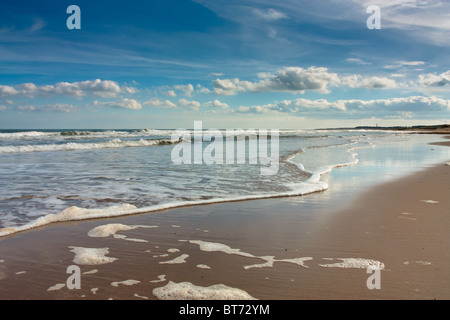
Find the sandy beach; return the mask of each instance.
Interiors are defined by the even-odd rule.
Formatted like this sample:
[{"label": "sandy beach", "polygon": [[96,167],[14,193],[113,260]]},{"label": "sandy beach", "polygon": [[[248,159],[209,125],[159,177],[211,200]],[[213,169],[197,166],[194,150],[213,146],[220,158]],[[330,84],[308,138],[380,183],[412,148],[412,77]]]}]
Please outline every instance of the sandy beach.
[{"label": "sandy beach", "polygon": [[[236,290],[236,297],[269,300],[332,299],[450,299],[450,240],[447,236],[450,225],[449,211],[450,203],[449,191],[450,165],[443,163],[390,182],[379,184],[366,190],[350,201],[343,192],[331,190],[327,201],[321,201],[322,192],[303,197],[281,198],[179,208],[155,213],[116,218],[54,224],[0,239],[0,299],[132,299],[185,298],[180,284],[188,282],[192,292],[202,293],[204,288],[221,284]],[[65,284],[68,278],[67,267],[78,264],[81,272],[81,289],[70,290]],[[368,265],[380,266],[379,281],[380,289],[367,289]],[[80,248],[102,249],[94,261],[90,255],[78,255]],[[109,234],[92,232],[110,224],[119,228]],[[207,297],[215,299],[224,297],[223,286]]]}]

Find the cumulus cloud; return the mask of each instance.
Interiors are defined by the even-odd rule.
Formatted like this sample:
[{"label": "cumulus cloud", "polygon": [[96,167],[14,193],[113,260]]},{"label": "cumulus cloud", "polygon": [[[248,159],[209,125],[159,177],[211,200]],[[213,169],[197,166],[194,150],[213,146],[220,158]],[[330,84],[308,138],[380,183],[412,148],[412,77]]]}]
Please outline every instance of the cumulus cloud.
[{"label": "cumulus cloud", "polygon": [[427,74],[419,75],[419,84],[424,86],[433,87],[441,87],[450,84],[450,70],[440,74],[439,75],[434,73],[432,75],[431,73]]},{"label": "cumulus cloud", "polygon": [[168,100],[161,100],[158,98],[153,98],[143,103],[144,106],[154,107],[157,108],[172,109],[177,108],[176,104]]},{"label": "cumulus cloud", "polygon": [[172,97],[175,97],[176,95],[175,91],[173,90],[169,90],[164,93],[166,96]]},{"label": "cumulus cloud", "polygon": [[47,105],[43,105],[33,106],[34,105],[26,106],[18,106],[17,109],[21,111],[45,112],[59,112],[68,113],[76,110],[76,107],[72,105],[68,104],[45,104]]},{"label": "cumulus cloud", "polygon": [[338,74],[329,72],[327,68],[323,67],[311,67],[307,68],[295,67],[286,67],[279,70],[275,73],[259,73],[258,76],[261,80],[253,82],[249,81],[243,81],[237,78],[229,79],[217,79],[212,82],[214,88],[211,92],[217,95],[235,95],[241,92],[250,92],[254,93],[267,92],[280,92],[303,93],[307,91],[313,91],[325,94],[330,93],[330,87],[347,86],[353,88],[382,89],[389,89],[398,88],[399,84],[393,79],[387,77],[354,75],[340,77]]},{"label": "cumulus cloud", "polygon": [[184,95],[189,97],[193,95],[192,94],[194,90],[194,88],[192,84],[189,84],[185,85],[175,85],[173,88],[176,90],[183,92]]},{"label": "cumulus cloud", "polygon": [[204,105],[204,107],[209,108],[223,108],[221,109],[229,108],[228,104],[220,102],[220,101],[216,99],[217,100],[206,102]]},{"label": "cumulus cloud", "polygon": [[180,99],[175,103],[169,100],[162,100],[158,98],[153,98],[143,103],[144,106],[147,106],[156,108],[169,109],[180,109],[184,108],[185,109],[197,110],[200,108],[201,104],[197,101],[192,101],[185,99]]},{"label": "cumulus cloud", "polygon": [[201,104],[199,102],[195,101],[190,101],[185,99],[182,99],[178,100],[178,107],[183,108],[187,108],[193,110],[198,110]]},{"label": "cumulus cloud", "polygon": [[217,79],[213,81],[214,93],[224,95],[234,95],[239,92],[284,92],[303,93],[306,91],[316,91],[322,93],[329,93],[328,85],[336,85],[340,82],[338,75],[334,73],[329,73],[327,68],[321,67],[310,67],[305,69],[300,67],[286,67],[279,70],[275,73],[259,73],[258,76],[261,80],[256,82],[242,81],[237,78],[231,79]]},{"label": "cumulus cloud", "polygon": [[8,96],[23,96],[27,97],[60,95],[80,98],[87,95],[91,95],[103,98],[115,98],[121,93],[128,93],[132,94],[137,92],[136,88],[126,86],[122,87],[115,81],[95,79],[97,80],[90,80],[79,82],[62,82],[51,85],[38,86],[32,83],[24,83],[14,87],[8,86],[0,86],[0,98]]},{"label": "cumulus cloud", "polygon": [[435,116],[450,111],[450,100],[433,97],[417,96],[394,98],[387,99],[365,100],[354,99],[331,101],[324,99],[313,100],[303,99],[285,100],[277,103],[260,106],[241,106],[235,111],[241,113],[282,113],[310,117],[331,117],[360,118],[376,116],[385,118],[392,117],[405,117],[410,118],[418,114],[422,116]]},{"label": "cumulus cloud", "polygon": [[0,98],[3,98],[13,96],[17,94],[18,94],[18,92],[16,88],[10,86],[0,85]]},{"label": "cumulus cloud", "polygon": [[381,89],[388,89],[397,88],[397,84],[395,80],[385,77],[380,77],[376,76],[370,77],[363,77],[360,75],[353,75],[347,76],[342,78],[341,83],[346,86],[353,88]]},{"label": "cumulus cloud", "polygon": [[123,99],[115,101],[105,102],[101,102],[95,101],[94,104],[95,105],[103,106],[108,107],[125,109],[134,110],[139,110],[143,107],[142,106],[139,102],[134,99],[130,99],[124,98]]}]

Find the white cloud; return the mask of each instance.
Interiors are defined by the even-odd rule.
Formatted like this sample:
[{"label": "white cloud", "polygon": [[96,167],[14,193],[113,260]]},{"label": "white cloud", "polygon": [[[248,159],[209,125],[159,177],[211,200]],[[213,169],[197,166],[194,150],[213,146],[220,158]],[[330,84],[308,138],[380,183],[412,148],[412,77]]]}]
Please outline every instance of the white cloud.
[{"label": "white cloud", "polygon": [[26,106],[18,106],[17,109],[21,111],[25,111],[44,112],[59,112],[68,113],[76,110],[76,107],[72,105],[68,104],[46,104],[48,105],[44,105],[32,106],[34,105]]},{"label": "white cloud", "polygon": [[158,98],[153,98],[143,103],[144,106],[148,106],[157,108],[168,109],[182,109],[182,108],[186,109],[197,110],[200,108],[201,104],[197,101],[192,101],[185,99],[180,99],[175,103],[171,101],[167,100],[161,100]]},{"label": "white cloud", "polygon": [[370,65],[371,63],[361,60],[363,59],[355,58],[347,58],[346,61],[351,63],[355,63],[361,65]]},{"label": "white cloud", "polygon": [[256,82],[242,81],[238,78],[228,79],[217,79],[213,81],[213,89],[211,92],[217,95],[235,95],[241,92],[251,92],[255,93],[266,92],[280,92],[303,93],[307,91],[313,91],[325,94],[330,93],[330,87],[347,86],[353,88],[380,89],[390,89],[397,88],[404,85],[398,84],[395,80],[384,76],[363,76],[358,74],[341,77],[334,73],[330,73],[326,67],[310,67],[305,69],[300,67],[286,67],[279,70],[275,73],[259,73],[258,76],[261,80]]},{"label": "white cloud", "polygon": [[214,72],[213,72],[208,75],[210,76],[219,77],[224,75],[224,73]]},{"label": "white cloud", "polygon": [[0,105],[0,111],[6,110],[8,108],[6,106],[2,105]]},{"label": "white cloud", "polygon": [[258,9],[253,9],[253,12],[259,17],[266,20],[277,20],[287,18],[286,15],[279,11],[271,8],[270,8],[266,10]]},{"label": "white cloud", "polygon": [[403,60],[399,61],[395,61],[394,64],[386,65],[382,68],[389,69],[403,69],[413,67],[423,66],[426,63],[423,61],[406,61]]},{"label": "white cloud", "polygon": [[182,99],[178,100],[178,107],[183,108],[187,108],[193,110],[198,110],[201,104],[199,102],[195,101],[190,101],[185,99]]},{"label": "white cloud", "polygon": [[30,32],[35,32],[40,30],[44,28],[46,24],[46,22],[40,18],[35,18],[32,25],[30,29]]},{"label": "white cloud", "polygon": [[176,94],[174,90],[168,90],[170,91],[166,91],[164,94],[167,96],[172,97],[176,97]]},{"label": "white cloud", "polygon": [[438,75],[434,73],[432,75],[431,73],[427,74],[419,75],[419,84],[424,86],[433,87],[441,87],[450,84],[450,70],[447,71]]},{"label": "white cloud", "polygon": [[342,85],[348,86],[352,88],[356,88],[379,89],[388,89],[397,88],[397,84],[395,80],[385,77],[380,77],[376,76],[370,77],[363,77],[360,75],[350,75],[352,76],[343,77],[341,81]]},{"label": "white cloud", "polygon": [[121,93],[130,93],[132,94],[137,92],[136,88],[124,86],[125,87],[120,87],[118,83],[114,81],[97,79],[95,80],[90,80],[79,82],[75,82],[71,83],[67,82],[62,82],[51,85],[38,86],[32,83],[24,83],[14,87],[6,86],[0,86],[0,98],[7,96],[23,96],[27,97],[60,95],[80,98],[87,95],[91,95],[103,98],[115,98]]},{"label": "white cloud", "polygon": [[155,107],[155,108],[172,109],[177,108],[176,104],[168,100],[161,100],[158,98],[153,98],[143,103],[144,106]]},{"label": "white cloud", "polygon": [[189,97],[193,95],[192,94],[194,90],[194,88],[192,84],[189,84],[185,85],[176,85],[173,87],[175,90],[182,91],[184,95]]},{"label": "white cloud", "polygon": [[18,92],[15,88],[10,86],[0,85],[0,98],[2,98],[16,95]]},{"label": "white cloud", "polygon": [[322,93],[329,93],[328,85],[336,85],[340,82],[338,75],[334,73],[329,73],[327,68],[321,67],[310,67],[306,69],[299,67],[286,67],[279,70],[275,74],[271,73],[259,73],[258,77],[262,79],[258,82],[241,81],[237,78],[231,79],[218,79],[213,81],[213,93],[223,95],[234,95],[240,92],[248,91],[249,92],[284,92],[303,93],[306,91],[316,91]]},{"label": "white cloud", "polygon": [[142,106],[139,102],[134,99],[130,99],[124,98],[123,99],[115,101],[105,102],[100,102],[96,101],[95,100],[94,105],[104,106],[106,107],[119,108],[133,110],[139,110],[143,107]]},{"label": "white cloud", "polygon": [[286,100],[276,103],[259,106],[242,106],[235,110],[241,113],[281,113],[314,118],[338,117],[343,118],[359,118],[376,116],[382,118],[396,117],[411,118],[420,113],[421,117],[433,116],[438,117],[444,113],[450,111],[450,100],[433,97],[417,96],[394,98],[387,99],[365,100],[352,99],[346,100],[328,101],[324,99],[313,100],[303,99]]},{"label": "white cloud", "polygon": [[224,108],[229,108],[228,104],[220,102],[220,101],[216,99],[217,100],[207,102],[202,106],[209,108],[221,108],[226,109]]}]

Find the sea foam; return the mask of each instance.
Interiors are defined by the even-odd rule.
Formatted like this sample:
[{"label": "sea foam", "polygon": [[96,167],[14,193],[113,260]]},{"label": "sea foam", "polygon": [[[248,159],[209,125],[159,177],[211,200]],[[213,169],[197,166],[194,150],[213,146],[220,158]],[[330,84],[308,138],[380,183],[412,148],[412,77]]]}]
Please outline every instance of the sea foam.
[{"label": "sea foam", "polygon": [[100,265],[109,263],[113,262],[117,260],[117,258],[108,257],[106,256],[109,252],[109,248],[89,248],[69,246],[71,252],[75,253],[75,258],[74,256],[73,262],[79,265]]},{"label": "sea foam", "polygon": [[189,282],[175,283],[169,280],[169,283],[162,287],[153,289],[153,293],[159,300],[258,300],[241,289],[229,287],[223,284],[219,284],[206,287],[196,286]]}]

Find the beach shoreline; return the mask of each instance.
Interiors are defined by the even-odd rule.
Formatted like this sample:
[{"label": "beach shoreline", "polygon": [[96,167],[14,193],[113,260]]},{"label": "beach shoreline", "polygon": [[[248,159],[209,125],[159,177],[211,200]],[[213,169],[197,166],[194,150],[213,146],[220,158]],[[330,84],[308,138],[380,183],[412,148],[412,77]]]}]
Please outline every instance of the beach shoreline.
[{"label": "beach shoreline", "polygon": [[[167,285],[169,281],[176,283],[188,282],[203,288],[219,284],[243,290],[256,299],[266,300],[337,299],[449,299],[450,275],[450,241],[445,236],[450,224],[448,199],[450,166],[443,163],[397,179],[368,188],[349,203],[341,199],[330,199],[326,205],[320,204],[321,193],[297,197],[256,200],[171,209],[154,213],[112,218],[52,224],[0,239],[0,299],[125,299],[157,299],[153,290]],[[74,248],[108,248],[106,256],[117,260],[99,265],[79,264],[81,273],[81,290],[70,290],[65,285],[68,278],[67,267],[75,264]],[[381,289],[368,289],[366,281],[370,275],[365,264],[347,268],[344,262],[349,258],[382,263],[381,278]],[[117,232],[121,237],[92,237],[87,234],[94,228],[108,224],[121,224],[138,228]],[[447,146],[450,142],[438,142]]]}]

